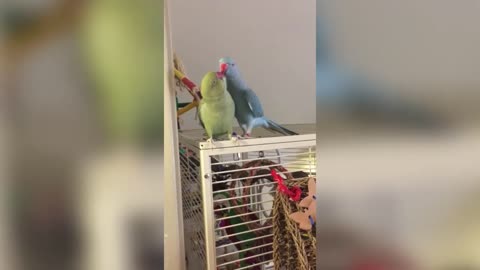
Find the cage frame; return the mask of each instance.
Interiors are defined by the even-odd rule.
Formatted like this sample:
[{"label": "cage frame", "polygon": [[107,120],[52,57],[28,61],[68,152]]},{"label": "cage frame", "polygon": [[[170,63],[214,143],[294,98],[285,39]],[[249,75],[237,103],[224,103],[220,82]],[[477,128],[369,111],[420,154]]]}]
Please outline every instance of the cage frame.
[{"label": "cage frame", "polygon": [[[216,225],[216,221],[214,207],[212,168],[211,157],[213,156],[253,152],[264,151],[271,151],[279,149],[309,148],[313,156],[316,156],[316,134],[304,134],[292,136],[288,136],[266,137],[243,139],[236,141],[215,141],[213,144],[209,142],[201,141],[195,138],[189,137],[182,132],[179,132],[179,144],[197,153],[199,162],[200,162],[199,169],[198,181],[200,181],[202,197],[202,213],[203,231],[205,239],[205,260],[206,270],[213,270],[217,269]],[[184,203],[182,197],[182,204]]]}]

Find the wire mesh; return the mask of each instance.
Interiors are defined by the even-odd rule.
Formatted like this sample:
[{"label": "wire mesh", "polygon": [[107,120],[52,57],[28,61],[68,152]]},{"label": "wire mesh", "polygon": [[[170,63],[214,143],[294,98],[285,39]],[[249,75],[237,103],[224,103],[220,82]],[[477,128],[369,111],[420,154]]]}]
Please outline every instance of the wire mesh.
[{"label": "wire mesh", "polygon": [[[277,192],[277,183],[271,178],[270,170],[274,169],[286,178],[303,178],[316,175],[315,139],[305,141],[302,145],[293,147],[290,142],[270,144],[264,142],[269,139],[263,139],[260,145],[249,145],[241,147],[232,147],[227,150],[217,151],[213,148],[205,150],[188,143],[183,143],[181,138],[180,152],[182,181],[182,195],[185,230],[187,261],[198,260],[194,264],[202,269],[216,269],[220,270],[241,269],[251,269],[255,270],[272,269],[273,257],[273,234],[272,213],[273,201]],[[200,160],[209,160],[204,165]],[[206,199],[212,204],[203,204]],[[213,243],[209,243],[208,239],[214,239]],[[213,248],[213,253],[206,252]],[[208,226],[210,220],[214,225]],[[213,254],[209,257],[206,253]]]},{"label": "wire mesh", "polygon": [[205,232],[203,224],[203,218],[202,195],[200,179],[199,175],[200,171],[200,163],[195,154],[187,148],[181,148],[180,155],[182,190],[182,202],[184,225],[184,229],[185,245],[187,264],[194,262],[201,267],[197,269],[206,269],[205,238]]}]

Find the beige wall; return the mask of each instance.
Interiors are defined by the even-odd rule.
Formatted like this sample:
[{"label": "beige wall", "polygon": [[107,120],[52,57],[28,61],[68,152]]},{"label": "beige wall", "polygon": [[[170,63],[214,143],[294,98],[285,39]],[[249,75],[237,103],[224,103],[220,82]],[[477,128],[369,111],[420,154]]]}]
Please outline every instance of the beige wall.
[{"label": "beige wall", "polygon": [[472,88],[477,89],[480,85],[480,76],[478,76],[480,68],[480,38],[479,23],[480,1],[462,0],[458,1],[442,0],[411,0],[395,1],[373,0],[338,0],[334,1],[323,1],[321,8],[331,24],[333,43],[338,55],[346,62],[361,68],[365,72],[373,76],[398,85],[404,85],[416,91],[427,89],[439,90],[441,88],[456,92]]},{"label": "beige wall", "polygon": [[[295,1],[280,0],[244,1],[230,1],[212,0],[198,1],[174,0],[171,7],[173,44],[175,50],[184,62],[189,76],[198,84],[206,72],[218,69],[218,58],[228,55],[236,59],[244,77],[262,101],[266,115],[280,123],[315,123],[315,0],[304,0],[301,5]],[[193,119],[193,113],[184,117],[184,128],[200,128]]]}]

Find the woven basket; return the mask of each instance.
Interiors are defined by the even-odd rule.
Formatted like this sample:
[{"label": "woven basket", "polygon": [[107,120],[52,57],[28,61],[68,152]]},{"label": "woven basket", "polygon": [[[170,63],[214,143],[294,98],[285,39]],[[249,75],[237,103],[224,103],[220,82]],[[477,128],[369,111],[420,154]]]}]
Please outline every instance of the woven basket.
[{"label": "woven basket", "polygon": [[[301,210],[295,202],[290,201],[288,197],[282,194],[278,193],[275,198],[273,206],[273,232],[274,236],[273,243],[273,253],[275,269],[278,270],[282,269],[289,270],[309,270],[316,269],[316,231],[314,225],[311,231],[306,231],[300,230],[296,222],[289,218],[289,214]],[[288,179],[284,181],[286,186],[290,187],[295,186],[299,187],[302,191],[302,198],[307,196],[308,188],[308,182],[309,178],[301,179]]]}]

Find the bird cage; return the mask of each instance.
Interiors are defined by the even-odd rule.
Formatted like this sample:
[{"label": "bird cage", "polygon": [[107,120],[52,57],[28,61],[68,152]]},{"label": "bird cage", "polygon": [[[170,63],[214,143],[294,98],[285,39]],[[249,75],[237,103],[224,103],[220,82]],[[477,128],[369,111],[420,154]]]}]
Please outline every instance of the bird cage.
[{"label": "bird cage", "polygon": [[206,142],[203,130],[182,131],[179,135],[185,248],[187,269],[225,270],[230,269],[273,269],[273,236],[272,209],[277,187],[270,175],[272,168],[284,176],[288,174],[294,178],[303,178],[316,175],[316,161],[315,155],[316,137],[313,125],[296,125],[290,129],[301,133],[301,135],[272,137],[271,132],[259,130],[253,138],[235,141],[216,141],[212,143]]}]

